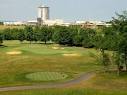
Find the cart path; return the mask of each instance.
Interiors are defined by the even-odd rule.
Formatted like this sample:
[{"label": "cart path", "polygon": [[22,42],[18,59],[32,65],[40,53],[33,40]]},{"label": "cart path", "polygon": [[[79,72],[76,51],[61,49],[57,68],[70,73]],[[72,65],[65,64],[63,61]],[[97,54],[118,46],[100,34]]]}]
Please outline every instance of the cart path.
[{"label": "cart path", "polygon": [[9,91],[15,91],[28,90],[37,89],[52,88],[62,88],[75,85],[81,83],[83,80],[83,82],[88,80],[95,76],[95,73],[91,72],[87,72],[89,73],[85,73],[83,74],[79,77],[73,80],[67,81],[68,82],[56,83],[52,83],[48,84],[50,83],[46,84],[41,84],[26,86],[20,86],[6,87],[0,87],[0,92]]}]

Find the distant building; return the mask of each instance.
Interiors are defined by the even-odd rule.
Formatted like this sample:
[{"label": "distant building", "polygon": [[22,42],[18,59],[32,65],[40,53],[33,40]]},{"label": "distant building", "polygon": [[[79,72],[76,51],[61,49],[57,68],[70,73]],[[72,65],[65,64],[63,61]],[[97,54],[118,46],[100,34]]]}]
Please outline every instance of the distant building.
[{"label": "distant building", "polygon": [[74,23],[75,22],[71,23],[66,23],[61,19],[53,19],[55,20],[50,19],[50,8],[47,6],[39,6],[38,9],[38,15],[37,20],[32,20],[23,22],[21,21],[6,21],[2,23],[5,25],[46,25],[51,26],[55,25],[64,26],[71,26],[76,27],[89,28],[93,29],[98,28],[105,26],[108,27],[112,25],[110,24],[105,23],[107,22],[101,21],[77,21]]},{"label": "distant building", "polygon": [[37,25],[38,24],[37,20],[32,20],[25,22],[25,25]]},{"label": "distant building", "polygon": [[112,25],[110,24],[105,23],[107,22],[101,21],[76,21],[76,25],[80,25],[84,28],[92,28],[90,29],[100,28],[104,26],[108,27]]},{"label": "distant building", "polygon": [[38,16],[37,21],[39,25],[40,23],[40,25],[44,23],[42,22],[46,22],[44,21],[49,20],[50,15],[49,14],[49,7],[45,6],[39,6],[38,9]]},{"label": "distant building", "polygon": [[[64,25],[64,21],[62,19],[58,19],[52,20],[50,18],[50,12],[49,7],[45,6],[40,6],[38,7],[38,11],[37,24],[40,25],[46,25],[50,26],[57,25]],[[35,21],[35,23],[36,23],[36,22]]]},{"label": "distant building", "polygon": [[25,22],[17,21],[7,21],[3,22],[3,25],[25,25]]},{"label": "distant building", "polygon": [[43,24],[46,25],[50,26],[57,25],[63,25],[64,21],[60,19],[57,19],[53,20],[47,20],[43,21]]}]

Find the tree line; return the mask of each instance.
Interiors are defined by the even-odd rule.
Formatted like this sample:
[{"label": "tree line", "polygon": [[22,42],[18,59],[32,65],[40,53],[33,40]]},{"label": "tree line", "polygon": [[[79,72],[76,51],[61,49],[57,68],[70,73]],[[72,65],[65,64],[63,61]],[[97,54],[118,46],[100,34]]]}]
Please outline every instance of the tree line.
[{"label": "tree line", "polygon": [[93,45],[91,41],[92,37],[95,35],[96,31],[92,29],[85,29],[78,27],[72,26],[68,27],[64,26],[40,26],[42,27],[38,26],[27,26],[23,29],[17,29],[19,28],[10,29],[8,28],[0,31],[0,36],[1,42],[2,44],[3,40],[19,40],[21,42],[26,41],[24,40],[31,42],[29,43],[36,42],[44,42],[45,44],[49,41],[51,41],[58,44],[62,45],[75,46],[92,47],[93,47]]},{"label": "tree line", "polygon": [[74,46],[78,46],[88,48],[95,48],[99,50],[100,50],[102,58],[102,62],[105,68],[109,68],[108,67],[111,63],[110,57],[106,51],[111,51],[112,55],[113,55],[112,60],[117,66],[118,75],[123,69],[127,72],[127,12],[125,11],[121,14],[116,13],[116,17],[112,17],[114,18],[109,22],[113,25],[110,27],[104,27],[100,29],[86,29],[76,26],[71,26],[67,27],[63,26],[27,26],[23,29],[5,29],[0,31],[0,44],[2,44],[3,40],[18,40],[21,42],[25,41],[26,40],[30,42],[30,44],[33,42],[44,42],[45,44],[49,41],[51,41],[57,44],[63,45]]}]

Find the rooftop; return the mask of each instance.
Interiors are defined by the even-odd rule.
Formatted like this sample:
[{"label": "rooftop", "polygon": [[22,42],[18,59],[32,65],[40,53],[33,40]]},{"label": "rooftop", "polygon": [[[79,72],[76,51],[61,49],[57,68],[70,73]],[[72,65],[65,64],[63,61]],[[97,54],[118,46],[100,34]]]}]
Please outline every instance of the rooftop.
[{"label": "rooftop", "polygon": [[47,7],[49,6],[41,5],[37,8],[49,8]]}]

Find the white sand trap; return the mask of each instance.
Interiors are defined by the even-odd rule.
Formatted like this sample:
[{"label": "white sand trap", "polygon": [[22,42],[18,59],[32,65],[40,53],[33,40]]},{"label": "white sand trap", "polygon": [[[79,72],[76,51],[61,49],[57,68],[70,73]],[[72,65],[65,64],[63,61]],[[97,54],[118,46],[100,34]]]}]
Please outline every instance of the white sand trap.
[{"label": "white sand trap", "polygon": [[57,47],[52,47],[52,49],[58,50],[59,49],[63,50],[65,48]]},{"label": "white sand trap", "polygon": [[52,49],[60,49],[60,47],[52,47]]},{"label": "white sand trap", "polygon": [[68,56],[77,57],[82,55],[80,54],[63,54],[63,56],[65,56],[70,57]]},{"label": "white sand trap", "polygon": [[63,50],[65,48],[60,48]]},{"label": "white sand trap", "polygon": [[23,53],[20,51],[10,51],[12,52],[8,52],[5,54],[12,55],[18,55]]}]

